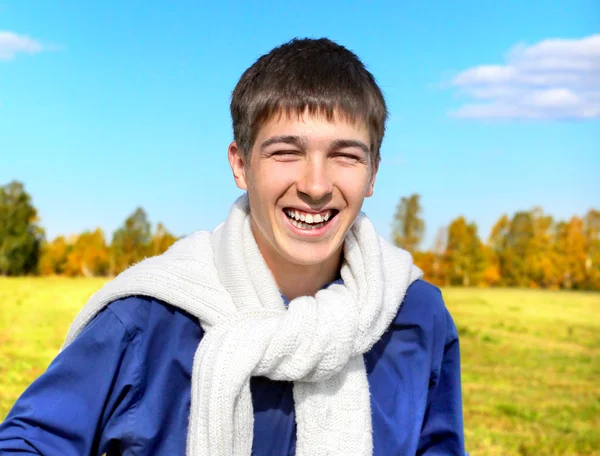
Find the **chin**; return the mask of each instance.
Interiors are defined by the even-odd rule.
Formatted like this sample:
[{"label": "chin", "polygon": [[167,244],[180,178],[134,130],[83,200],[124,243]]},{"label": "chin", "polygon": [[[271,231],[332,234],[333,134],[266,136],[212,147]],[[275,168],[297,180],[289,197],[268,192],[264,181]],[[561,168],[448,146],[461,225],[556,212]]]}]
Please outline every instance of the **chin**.
[{"label": "chin", "polygon": [[331,246],[316,247],[314,244],[310,245],[299,246],[292,248],[288,248],[282,249],[284,253],[285,258],[292,263],[302,266],[314,266],[321,265],[330,260],[335,256],[339,249]]}]

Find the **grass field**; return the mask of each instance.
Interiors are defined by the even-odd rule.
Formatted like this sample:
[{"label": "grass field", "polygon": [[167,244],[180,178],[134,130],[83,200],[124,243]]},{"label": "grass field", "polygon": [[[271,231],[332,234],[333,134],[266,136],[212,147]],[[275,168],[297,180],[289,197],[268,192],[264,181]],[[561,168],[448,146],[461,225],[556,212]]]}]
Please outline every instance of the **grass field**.
[{"label": "grass field", "polygon": [[[464,408],[467,448],[471,455],[600,455],[600,294],[518,290],[444,289],[444,296],[461,335]],[[71,320],[92,292],[102,286],[103,280],[53,278],[45,279],[0,279],[0,420],[4,418],[12,404],[29,383],[42,373],[61,345]]]}]

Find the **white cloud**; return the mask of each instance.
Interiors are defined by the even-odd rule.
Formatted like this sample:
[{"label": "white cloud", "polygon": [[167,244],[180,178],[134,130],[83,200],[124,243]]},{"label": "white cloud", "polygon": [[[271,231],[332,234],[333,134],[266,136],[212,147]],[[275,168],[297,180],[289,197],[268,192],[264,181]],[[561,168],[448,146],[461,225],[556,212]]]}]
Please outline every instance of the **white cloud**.
[{"label": "white cloud", "polygon": [[19,35],[9,31],[0,31],[0,60],[11,60],[18,53],[27,53],[32,54],[40,52],[44,50],[44,46],[37,41],[27,36]]},{"label": "white cloud", "polygon": [[505,65],[483,65],[468,69],[458,74],[451,82],[451,86],[457,89],[459,94],[471,98],[469,102],[451,113],[454,117],[493,119],[581,119],[600,117],[600,35],[594,35],[580,39],[550,39],[542,41],[531,46],[517,45],[508,53]]}]

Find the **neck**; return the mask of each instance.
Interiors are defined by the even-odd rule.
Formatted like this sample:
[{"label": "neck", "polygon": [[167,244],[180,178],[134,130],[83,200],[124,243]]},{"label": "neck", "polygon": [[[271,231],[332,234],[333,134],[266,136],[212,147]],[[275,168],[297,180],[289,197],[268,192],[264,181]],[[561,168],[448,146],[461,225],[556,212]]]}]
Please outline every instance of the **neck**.
[{"label": "neck", "polygon": [[[289,301],[301,296],[313,296],[325,286],[339,278],[339,273],[341,265],[343,247],[340,247],[339,251],[323,262],[315,265],[304,265],[294,264],[272,251],[272,247],[267,243],[257,242],[259,249],[281,292]],[[256,235],[253,224],[252,225],[253,233]]]},{"label": "neck", "polygon": [[267,265],[272,272],[276,282],[282,294],[289,300],[295,299],[300,296],[313,296],[324,287],[338,278],[341,260],[341,250],[339,255],[334,255],[324,263],[316,265],[307,266],[294,264],[284,261],[279,262],[275,261],[273,265],[267,260]]}]

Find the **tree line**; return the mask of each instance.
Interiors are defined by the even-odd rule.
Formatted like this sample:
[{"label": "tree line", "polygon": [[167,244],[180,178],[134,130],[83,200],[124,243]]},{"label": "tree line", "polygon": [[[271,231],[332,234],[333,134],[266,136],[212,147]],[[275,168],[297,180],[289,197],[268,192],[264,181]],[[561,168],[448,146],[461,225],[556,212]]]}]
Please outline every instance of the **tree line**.
[{"label": "tree line", "polygon": [[417,265],[421,267],[427,280],[441,286],[493,286],[559,289],[600,290],[600,211],[592,208],[582,217],[574,216],[569,220],[555,220],[538,207],[509,215],[502,214],[492,228],[489,237],[484,241],[479,237],[477,224],[460,215],[438,231],[433,247],[428,250],[419,250],[425,228],[419,194],[414,194],[400,199],[393,220],[393,239],[395,244],[411,252]]},{"label": "tree line", "polygon": [[72,277],[81,276],[114,276],[146,257],[157,255],[167,250],[177,239],[159,222],[153,231],[147,215],[143,208],[137,208],[113,234],[110,243],[100,228],[69,237],[59,236],[51,241],[47,241],[36,210],[29,195],[21,182],[14,181],[0,187],[0,276],[37,275],[63,275]]},{"label": "tree line", "polygon": [[[400,198],[393,219],[392,242],[412,253],[416,263],[423,271],[426,279],[439,286],[497,286],[566,289],[600,290],[600,210],[590,209],[583,217],[574,216],[568,221],[555,220],[540,208],[501,215],[485,241],[479,237],[477,224],[460,215],[446,226],[439,229],[432,248],[426,251],[419,248],[426,230],[419,193]],[[153,230],[144,208],[137,208],[112,235],[109,241],[100,228],[67,237],[61,235],[48,242],[31,198],[21,182],[13,181],[0,187],[0,275],[10,276],[25,275],[113,276],[145,258],[163,253],[178,239],[159,222]]]}]

